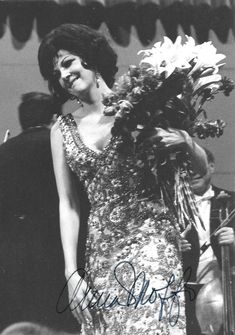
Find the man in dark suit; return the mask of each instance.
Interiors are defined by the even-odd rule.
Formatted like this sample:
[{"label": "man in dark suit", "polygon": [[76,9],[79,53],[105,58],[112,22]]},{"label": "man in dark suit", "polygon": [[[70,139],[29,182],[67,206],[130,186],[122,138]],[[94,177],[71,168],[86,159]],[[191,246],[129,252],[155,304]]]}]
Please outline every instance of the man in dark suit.
[{"label": "man in dark suit", "polygon": [[[221,222],[235,207],[235,198],[234,193],[214,186],[210,183],[215,169],[215,161],[214,157],[210,151],[205,149],[208,161],[208,170],[206,174],[202,176],[197,174],[193,176],[191,183],[200,216],[204,225],[203,229],[199,219],[197,223],[198,230],[189,225],[185,232],[182,235],[181,247],[183,254],[184,269],[190,269],[191,273],[189,281],[196,284],[191,286],[197,291],[200,287],[221,276],[221,245],[228,245],[230,248],[231,265],[235,264],[235,254],[234,219],[225,227],[218,229],[219,226]],[[199,326],[195,317],[195,301],[189,301],[186,292],[186,312],[188,320],[188,334],[200,334]],[[217,230],[213,236],[210,235]]]},{"label": "man in dark suit", "polygon": [[53,122],[53,116],[61,111],[61,107],[56,103],[51,96],[43,93],[32,92],[23,95],[22,100],[18,110],[20,123],[23,131],[18,135],[8,140],[0,146],[0,305],[0,330],[12,323],[20,321],[32,321],[58,328],[69,330],[76,330],[77,326],[69,312],[62,315],[56,312],[56,303],[64,284],[63,261],[62,248],[60,240],[58,212],[58,199],[53,169],[50,144],[50,128]]}]

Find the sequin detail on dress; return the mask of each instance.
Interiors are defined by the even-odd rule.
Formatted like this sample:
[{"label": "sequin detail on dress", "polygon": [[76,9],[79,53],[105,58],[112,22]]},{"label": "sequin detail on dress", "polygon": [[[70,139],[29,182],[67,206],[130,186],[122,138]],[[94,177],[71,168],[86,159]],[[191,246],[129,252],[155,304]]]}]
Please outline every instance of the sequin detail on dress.
[{"label": "sequin detail on dress", "polygon": [[131,152],[127,155],[122,155],[118,149],[122,141],[119,137],[113,137],[102,151],[98,153],[88,148],[81,140],[76,123],[72,115],[68,115],[57,118],[63,135],[66,159],[70,167],[84,184],[91,204],[91,210],[88,222],[88,230],[86,254],[86,268],[89,278],[89,285],[98,292],[97,297],[103,292],[103,298],[107,298],[105,305],[99,308],[95,306],[92,310],[95,315],[94,324],[87,326],[83,325],[81,334],[92,335],[179,335],[186,334],[182,272],[180,257],[177,247],[178,232],[176,228],[175,218],[158,197],[154,197],[154,187],[152,193],[145,190],[146,171],[137,165],[135,155]]}]

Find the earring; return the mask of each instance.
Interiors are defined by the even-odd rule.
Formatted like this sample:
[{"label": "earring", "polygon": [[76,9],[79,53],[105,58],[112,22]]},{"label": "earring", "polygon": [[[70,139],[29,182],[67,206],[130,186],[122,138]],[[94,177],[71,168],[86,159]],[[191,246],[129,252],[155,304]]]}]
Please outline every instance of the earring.
[{"label": "earring", "polygon": [[96,83],[96,87],[99,88],[100,80],[100,76],[98,72],[95,73]]}]

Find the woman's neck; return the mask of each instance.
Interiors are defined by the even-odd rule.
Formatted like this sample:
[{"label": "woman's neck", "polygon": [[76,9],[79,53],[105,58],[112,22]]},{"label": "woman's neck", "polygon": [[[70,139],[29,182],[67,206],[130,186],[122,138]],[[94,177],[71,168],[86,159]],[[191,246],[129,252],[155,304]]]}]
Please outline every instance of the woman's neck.
[{"label": "woman's neck", "polygon": [[88,104],[84,102],[79,110],[79,117],[81,118],[85,117],[89,115],[97,115],[97,116],[102,114],[104,109],[104,106],[100,100],[100,102]]},{"label": "woman's neck", "polygon": [[103,80],[100,80],[98,86],[95,84],[91,87],[90,87],[89,91],[84,92],[84,94],[81,94],[79,97],[84,107],[85,108],[90,109],[99,109],[100,106],[103,105],[102,100],[103,102],[104,95],[111,93],[111,90],[106,84]]},{"label": "woman's neck", "polygon": [[103,102],[103,97],[111,92],[111,91],[103,81],[101,81],[99,85],[99,87],[94,87],[89,91],[89,95],[85,96],[81,98],[81,107],[79,111],[80,117],[83,117],[88,115],[89,114],[103,114],[104,107]]}]

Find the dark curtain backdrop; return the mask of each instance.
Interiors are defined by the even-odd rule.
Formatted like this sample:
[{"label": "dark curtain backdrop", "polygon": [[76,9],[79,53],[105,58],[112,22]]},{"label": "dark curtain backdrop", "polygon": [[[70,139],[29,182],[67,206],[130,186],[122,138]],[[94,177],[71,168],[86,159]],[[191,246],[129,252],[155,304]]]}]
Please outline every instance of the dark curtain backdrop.
[{"label": "dark curtain backdrop", "polygon": [[141,0],[125,1],[103,0],[98,1],[60,0],[55,1],[49,0],[0,0],[0,39],[4,36],[7,21],[10,27],[11,33],[18,42],[25,43],[30,37],[35,21],[37,34],[41,38],[52,29],[60,24],[69,22],[86,24],[98,30],[102,22],[106,24],[113,39],[118,44],[124,46],[128,46],[130,38],[131,26],[136,27],[138,37],[142,44],[146,46],[154,41],[156,34],[156,21],[160,20],[167,36],[174,40],[177,35],[177,27],[180,25],[185,33],[190,35],[192,27],[195,29],[198,42],[201,43],[208,40],[209,30],[213,30],[222,43],[226,43],[230,29],[235,35],[234,22],[234,12],[235,4],[233,0],[227,1],[220,1],[216,0],[208,1],[145,1]]}]

